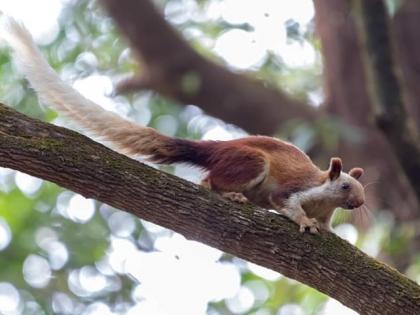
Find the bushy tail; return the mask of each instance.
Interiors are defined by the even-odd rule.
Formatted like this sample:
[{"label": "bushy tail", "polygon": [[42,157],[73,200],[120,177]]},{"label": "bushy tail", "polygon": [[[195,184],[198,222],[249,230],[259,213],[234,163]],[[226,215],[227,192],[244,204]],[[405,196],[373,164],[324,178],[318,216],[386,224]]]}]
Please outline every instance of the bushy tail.
[{"label": "bushy tail", "polygon": [[130,155],[146,155],[153,161],[159,163],[188,162],[203,166],[206,154],[195,152],[205,148],[198,143],[191,141],[171,138],[160,134],[152,128],[143,127],[122,118],[116,114],[106,110],[84,97],[70,86],[62,81],[54,70],[49,65],[34,42],[31,35],[26,28],[11,17],[3,16],[4,21],[1,30],[0,37],[8,43],[13,50],[16,63],[24,74],[38,95],[41,101],[69,118],[80,127],[100,138],[111,143],[119,152]]}]

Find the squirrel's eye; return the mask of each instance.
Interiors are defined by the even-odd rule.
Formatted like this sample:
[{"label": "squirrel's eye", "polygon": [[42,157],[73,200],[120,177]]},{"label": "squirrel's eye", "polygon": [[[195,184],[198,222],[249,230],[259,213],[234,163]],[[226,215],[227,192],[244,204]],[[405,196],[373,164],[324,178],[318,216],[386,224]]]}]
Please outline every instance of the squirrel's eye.
[{"label": "squirrel's eye", "polygon": [[344,190],[348,190],[350,188],[350,184],[348,183],[343,183],[341,186],[342,189]]}]

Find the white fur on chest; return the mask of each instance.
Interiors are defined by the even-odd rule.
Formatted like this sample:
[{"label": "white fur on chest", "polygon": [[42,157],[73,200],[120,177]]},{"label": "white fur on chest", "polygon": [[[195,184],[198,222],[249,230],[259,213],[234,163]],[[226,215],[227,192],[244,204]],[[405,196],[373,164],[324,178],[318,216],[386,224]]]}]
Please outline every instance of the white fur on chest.
[{"label": "white fur on chest", "polygon": [[322,185],[303,191],[292,194],[289,198],[288,203],[293,204],[298,204],[304,209],[306,213],[309,218],[315,218],[319,219],[323,221],[329,220],[336,207],[336,205],[328,190],[329,185],[328,181]]}]

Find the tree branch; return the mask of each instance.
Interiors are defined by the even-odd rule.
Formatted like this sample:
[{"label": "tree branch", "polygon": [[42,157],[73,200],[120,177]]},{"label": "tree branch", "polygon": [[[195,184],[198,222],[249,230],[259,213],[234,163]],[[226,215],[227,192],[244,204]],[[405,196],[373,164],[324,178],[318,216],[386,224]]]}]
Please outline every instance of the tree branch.
[{"label": "tree branch", "polygon": [[420,135],[413,120],[408,116],[403,99],[401,87],[396,71],[397,66],[394,61],[392,43],[391,45],[389,22],[384,1],[382,0],[372,0],[368,1],[360,1],[362,10],[363,23],[369,60],[377,99],[375,111],[377,124],[379,128],[384,134],[391,145],[405,173],[417,195],[418,200],[420,200]]},{"label": "tree branch", "polygon": [[415,314],[420,308],[420,287],[393,269],[369,257],[347,242],[328,232],[322,232],[319,236],[299,233],[296,225],[284,217],[250,205],[242,206],[232,203],[201,187],[151,168],[113,151],[75,132],[26,117],[5,106],[0,104],[0,166],[12,168],[50,181],[88,197],[93,198],[180,233],[187,237],[204,243],[247,260],[277,271],[289,277],[309,285],[364,314],[396,314],[403,309],[406,314]]},{"label": "tree branch", "polygon": [[[234,73],[215,63],[206,59],[193,50],[183,38],[167,23],[150,0],[101,0],[119,27],[122,32],[128,39],[132,48],[142,60],[145,67],[145,74],[149,86],[163,95],[185,104],[194,104],[199,106],[211,115],[238,126],[253,134],[265,134],[272,135],[284,121],[292,118],[311,119],[317,118],[319,114],[315,108],[291,98],[275,88],[264,85],[260,82],[244,75]],[[135,84],[140,79],[123,86],[124,90],[136,88]],[[258,110],[258,119],[254,118]]]}]

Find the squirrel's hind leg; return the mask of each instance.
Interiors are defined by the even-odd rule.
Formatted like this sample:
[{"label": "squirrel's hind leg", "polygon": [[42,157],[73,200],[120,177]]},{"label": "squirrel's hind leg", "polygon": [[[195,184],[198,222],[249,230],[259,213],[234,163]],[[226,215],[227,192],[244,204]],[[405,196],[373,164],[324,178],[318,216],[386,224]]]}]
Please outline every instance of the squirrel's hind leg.
[{"label": "squirrel's hind leg", "polygon": [[[223,197],[232,201],[240,203],[246,203],[249,201],[248,200],[242,193],[238,192],[217,192]],[[208,189],[212,190],[211,183],[209,177],[206,177],[206,178],[202,180],[200,184],[204,187]]]}]

